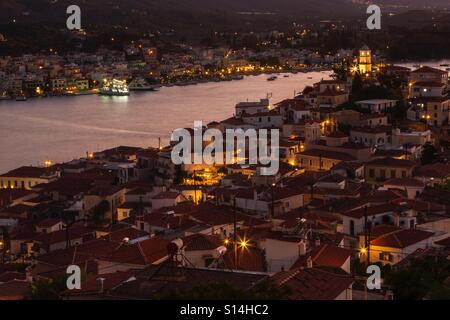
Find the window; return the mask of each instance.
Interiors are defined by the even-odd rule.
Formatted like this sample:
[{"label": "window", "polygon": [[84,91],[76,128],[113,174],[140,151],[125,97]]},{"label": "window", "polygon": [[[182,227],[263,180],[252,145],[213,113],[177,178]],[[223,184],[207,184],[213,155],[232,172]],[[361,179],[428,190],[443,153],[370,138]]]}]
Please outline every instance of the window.
[{"label": "window", "polygon": [[375,169],[370,169],[369,172],[369,176],[370,178],[374,178],[375,175],[374,170]]},{"label": "window", "polygon": [[382,252],[379,254],[379,258],[381,261],[392,262],[393,262],[394,258],[395,257],[391,254],[387,252]]},{"label": "window", "polygon": [[386,177],[386,171],[383,169],[381,169],[380,172],[380,177],[383,179],[387,178]]},{"label": "window", "polygon": [[391,170],[390,176],[392,177],[390,178],[396,178],[396,171],[395,170]]},{"label": "window", "polygon": [[354,235],[355,231],[355,224],[353,220],[350,220],[350,235]]},{"label": "window", "polygon": [[403,170],[402,173],[402,178],[406,178],[406,171]]}]

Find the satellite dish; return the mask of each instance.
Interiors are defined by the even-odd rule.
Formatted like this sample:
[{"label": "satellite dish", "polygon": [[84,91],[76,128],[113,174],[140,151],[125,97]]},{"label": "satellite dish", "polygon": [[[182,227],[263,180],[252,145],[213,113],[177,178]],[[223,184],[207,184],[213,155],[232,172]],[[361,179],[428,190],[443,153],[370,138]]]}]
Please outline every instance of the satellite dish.
[{"label": "satellite dish", "polygon": [[172,242],[168,244],[167,249],[168,253],[172,255],[176,254],[183,246],[184,245],[182,239],[178,239],[180,238],[173,240]]}]

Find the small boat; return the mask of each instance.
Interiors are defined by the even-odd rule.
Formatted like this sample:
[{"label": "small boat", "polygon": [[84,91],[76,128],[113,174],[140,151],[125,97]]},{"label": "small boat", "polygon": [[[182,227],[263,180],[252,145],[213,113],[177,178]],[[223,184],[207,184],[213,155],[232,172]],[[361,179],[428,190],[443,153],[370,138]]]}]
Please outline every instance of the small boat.
[{"label": "small boat", "polygon": [[450,65],[446,63],[444,64],[440,64],[441,67],[449,67]]},{"label": "small boat", "polygon": [[274,81],[279,77],[275,76],[272,76],[268,78],[267,81]]},{"label": "small boat", "polygon": [[145,79],[141,78],[136,78],[132,80],[128,86],[128,87],[130,91],[155,91],[159,90],[161,86],[159,85],[152,85],[148,83]]},{"label": "small boat", "polygon": [[233,77],[232,75],[232,80],[240,80],[244,79],[244,76],[242,75],[234,75]]},{"label": "small boat", "polygon": [[308,77],[306,78],[308,79],[312,79],[314,78],[310,76]]},{"label": "small boat", "polygon": [[4,94],[5,95],[0,95],[0,100],[9,100],[12,98],[8,95]]},{"label": "small boat", "polygon": [[287,78],[290,76],[286,74],[282,77]]},{"label": "small boat", "polygon": [[127,85],[126,86],[126,81],[123,81],[114,79],[110,81],[109,81],[105,79],[104,82],[103,86],[99,91],[100,95],[110,96],[129,96],[129,89]]},{"label": "small boat", "polygon": [[15,100],[18,101],[27,101],[27,97],[24,95],[19,95],[17,96],[16,96]]}]

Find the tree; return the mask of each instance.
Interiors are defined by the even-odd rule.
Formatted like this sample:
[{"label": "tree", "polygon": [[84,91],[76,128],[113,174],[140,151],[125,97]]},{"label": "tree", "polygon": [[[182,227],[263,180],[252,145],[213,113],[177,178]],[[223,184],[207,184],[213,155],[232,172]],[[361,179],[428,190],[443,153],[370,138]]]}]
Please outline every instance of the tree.
[{"label": "tree", "polygon": [[105,214],[109,211],[110,207],[109,201],[103,200],[91,210],[91,217],[92,221],[96,224],[98,224],[102,223],[105,219]]},{"label": "tree", "polygon": [[421,157],[421,161],[422,165],[424,165],[432,163],[437,159],[438,154],[437,150],[434,146],[434,145],[428,142],[423,147]]},{"label": "tree", "polygon": [[66,281],[66,277],[62,276],[52,281],[42,280],[37,281],[32,284],[31,289],[29,295],[32,300],[60,300],[60,293],[66,289],[67,289]]},{"label": "tree", "polygon": [[360,74],[358,72],[354,75],[352,83],[352,96],[354,96],[358,97],[363,88],[363,82]]},{"label": "tree", "polygon": [[450,282],[447,280],[450,276],[450,261],[444,257],[434,256],[428,256],[424,258],[412,260],[406,268],[397,269],[385,272],[384,283],[392,288],[395,299],[402,300],[433,299],[450,299]]}]

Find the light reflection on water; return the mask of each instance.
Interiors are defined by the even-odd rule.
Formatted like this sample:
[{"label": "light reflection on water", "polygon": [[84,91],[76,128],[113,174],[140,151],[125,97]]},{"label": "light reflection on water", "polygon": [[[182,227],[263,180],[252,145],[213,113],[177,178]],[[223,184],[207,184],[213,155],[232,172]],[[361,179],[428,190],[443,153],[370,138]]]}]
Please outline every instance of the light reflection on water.
[{"label": "light reflection on water", "polygon": [[126,145],[147,147],[157,145],[159,136],[166,144],[173,129],[184,127],[192,127],[194,120],[202,120],[205,124],[214,120],[220,121],[233,115],[235,104],[240,101],[251,100],[258,100],[265,97],[268,92],[272,94],[271,104],[294,96],[294,91],[299,92],[306,85],[328,78],[329,72],[314,72],[306,74],[301,73],[284,78],[281,74],[276,81],[267,82],[267,75],[251,76],[239,81],[200,84],[192,86],[163,88],[158,92],[132,92],[129,97],[104,97],[100,96],[56,97],[29,100],[25,102],[7,101],[0,101],[0,173],[24,165],[40,165],[46,158],[56,162],[67,161],[77,157],[85,156],[87,151],[96,151],[121,145]]}]

